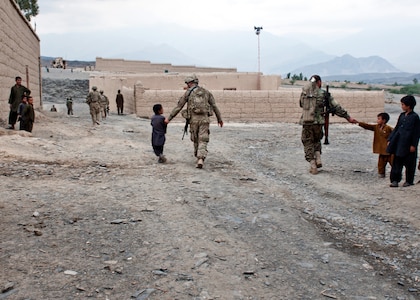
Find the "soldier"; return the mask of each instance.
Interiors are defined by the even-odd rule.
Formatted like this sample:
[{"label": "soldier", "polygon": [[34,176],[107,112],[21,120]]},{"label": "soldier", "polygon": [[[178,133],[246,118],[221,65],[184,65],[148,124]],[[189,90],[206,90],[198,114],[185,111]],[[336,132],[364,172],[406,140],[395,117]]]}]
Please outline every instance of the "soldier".
[{"label": "soldier", "polygon": [[124,98],[119,89],[118,92],[116,96],[116,103],[117,107],[118,115],[123,114],[124,100]]},{"label": "soldier", "polygon": [[73,115],[73,102],[72,97],[70,97],[66,99],[67,113],[69,115]]},{"label": "soldier", "polygon": [[92,119],[93,125],[100,125],[99,120],[101,111],[100,100],[100,94],[97,90],[97,86],[92,86],[92,91],[88,94],[86,102],[89,106],[90,108],[90,112]]},{"label": "soldier", "polygon": [[101,108],[102,118],[105,119],[107,115],[107,109],[109,105],[109,100],[107,96],[103,94],[105,92],[102,90],[100,90],[100,98]]},{"label": "soldier", "polygon": [[9,103],[10,107],[9,118],[9,125],[7,129],[14,129],[18,116],[18,108],[24,94],[28,96],[31,92],[30,90],[21,84],[22,82],[22,78],[18,75],[15,79],[15,84],[11,89],[11,90],[8,103]]},{"label": "soldier", "polygon": [[[330,107],[330,111],[333,111],[335,115],[345,118],[349,123],[357,123],[357,121],[350,116],[331,96],[326,97],[326,91],[321,89],[322,83],[321,77],[318,75],[313,75],[306,86],[302,88],[302,92],[300,98],[300,106],[303,110],[300,122],[303,126],[301,139],[304,147],[305,158],[310,164],[310,174],[318,174],[318,168],[322,167],[321,156],[321,141],[323,137],[323,127],[325,123],[325,106]],[[329,102],[329,106],[325,104],[327,100]]]},{"label": "soldier", "polygon": [[184,95],[180,98],[176,107],[172,111],[168,118],[164,122],[169,123],[181,110],[187,102],[187,109],[182,112],[183,116],[186,118],[190,125],[190,138],[194,145],[194,154],[197,159],[196,167],[201,169],[203,167],[204,161],[207,155],[207,145],[209,141],[209,136],[210,132],[209,129],[210,121],[209,117],[215,113],[220,127],[223,127],[223,123],[220,112],[215,102],[213,95],[207,89],[198,86],[198,79],[194,74],[185,78],[185,82],[188,88]]}]

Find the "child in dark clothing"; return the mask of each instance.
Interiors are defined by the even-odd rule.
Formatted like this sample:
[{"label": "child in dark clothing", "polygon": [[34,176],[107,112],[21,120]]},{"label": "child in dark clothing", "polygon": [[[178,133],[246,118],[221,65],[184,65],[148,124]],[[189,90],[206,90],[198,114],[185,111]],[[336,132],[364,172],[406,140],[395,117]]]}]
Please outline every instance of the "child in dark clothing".
[{"label": "child in dark clothing", "polygon": [[17,113],[18,115],[18,119],[17,119],[20,123],[19,131],[20,130],[24,130],[24,126],[22,116],[25,107],[28,103],[27,98],[27,96],[28,95],[24,94],[22,96],[22,102],[19,104]]},{"label": "child in dark clothing", "polygon": [[385,173],[387,162],[392,166],[393,155],[386,152],[387,144],[387,140],[393,129],[391,126],[387,125],[388,120],[389,121],[390,117],[388,113],[379,113],[377,116],[377,124],[370,124],[362,122],[359,122],[359,126],[365,129],[369,130],[374,131],[373,146],[373,153],[379,154],[378,163],[378,173],[380,178],[385,178]]},{"label": "child in dark clothing", "polygon": [[28,96],[27,99],[28,103],[26,105],[23,109],[22,116],[21,116],[23,124],[23,130],[30,132],[32,132],[33,126],[33,124],[35,120],[35,114],[33,106],[33,98],[32,96]]},{"label": "child in dark clothing", "polygon": [[418,144],[420,136],[420,120],[418,114],[413,111],[416,104],[415,98],[411,95],[406,95],[401,100],[401,107],[403,111],[399,116],[397,124],[388,139],[388,143],[387,152],[395,154],[390,175],[391,187],[397,187],[402,178],[402,170],[405,166],[405,180],[404,187],[410,186],[414,184],[414,180],[418,148]]},{"label": "child in dark clothing", "polygon": [[158,162],[163,163],[167,161],[167,160],[163,154],[163,152],[165,141],[165,136],[167,128],[167,124],[164,122],[165,118],[163,115],[163,108],[161,104],[156,104],[152,107],[155,114],[151,118],[152,134],[152,138],[151,140],[153,149],[155,154],[159,157]]}]

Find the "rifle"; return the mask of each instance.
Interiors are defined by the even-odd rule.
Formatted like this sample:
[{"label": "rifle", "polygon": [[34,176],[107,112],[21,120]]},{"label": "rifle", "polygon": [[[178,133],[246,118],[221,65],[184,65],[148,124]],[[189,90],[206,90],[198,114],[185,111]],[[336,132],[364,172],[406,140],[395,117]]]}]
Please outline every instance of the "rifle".
[{"label": "rifle", "polygon": [[[184,128],[183,137],[182,135],[182,140],[183,140],[185,135],[187,134],[189,122],[190,121],[188,117],[185,117],[186,121]],[[193,90],[197,88],[197,86],[194,86],[188,93],[187,97],[186,95],[187,101],[188,103],[189,97],[193,91]]]},{"label": "rifle", "polygon": [[325,121],[324,126],[325,136],[324,140],[324,144],[328,145],[329,143],[328,137],[329,135],[329,115],[331,111],[330,104],[330,98],[329,85],[327,85],[326,88],[326,92],[324,96],[324,105],[325,109],[324,114]]},{"label": "rifle", "polygon": [[189,119],[186,119],[186,124],[185,122],[184,130],[182,138],[183,141],[185,134],[187,134],[189,122]]}]

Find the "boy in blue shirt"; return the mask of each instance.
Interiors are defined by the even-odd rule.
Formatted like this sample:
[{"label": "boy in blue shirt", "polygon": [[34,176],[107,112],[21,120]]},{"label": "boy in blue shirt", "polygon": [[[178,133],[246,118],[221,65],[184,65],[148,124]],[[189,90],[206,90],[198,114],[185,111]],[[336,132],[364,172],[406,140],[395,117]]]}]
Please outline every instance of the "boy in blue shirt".
[{"label": "boy in blue shirt", "polygon": [[164,145],[166,140],[165,136],[167,128],[167,124],[164,122],[165,118],[163,115],[163,108],[161,104],[156,104],[152,107],[155,114],[151,117],[152,134],[152,138],[151,140],[153,149],[155,154],[159,157],[158,162],[163,163],[167,161],[167,160],[163,154]]}]

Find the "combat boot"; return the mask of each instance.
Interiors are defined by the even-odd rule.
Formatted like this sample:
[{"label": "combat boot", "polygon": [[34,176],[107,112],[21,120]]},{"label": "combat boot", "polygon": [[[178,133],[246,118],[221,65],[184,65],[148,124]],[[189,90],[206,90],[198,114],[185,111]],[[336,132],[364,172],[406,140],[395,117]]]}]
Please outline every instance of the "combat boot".
[{"label": "combat boot", "polygon": [[318,174],[318,170],[317,167],[316,162],[315,160],[311,160],[310,163],[310,168],[309,172],[314,175],[317,174]]},{"label": "combat boot", "polygon": [[321,168],[322,166],[321,155],[320,151],[315,151],[315,158],[316,166],[317,168]]},{"label": "combat boot", "polygon": [[204,161],[202,158],[199,158],[197,161],[196,168],[202,169],[201,168],[203,167]]}]

